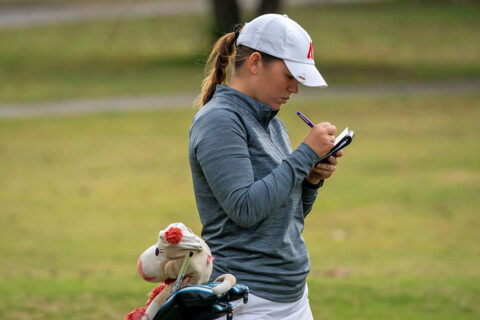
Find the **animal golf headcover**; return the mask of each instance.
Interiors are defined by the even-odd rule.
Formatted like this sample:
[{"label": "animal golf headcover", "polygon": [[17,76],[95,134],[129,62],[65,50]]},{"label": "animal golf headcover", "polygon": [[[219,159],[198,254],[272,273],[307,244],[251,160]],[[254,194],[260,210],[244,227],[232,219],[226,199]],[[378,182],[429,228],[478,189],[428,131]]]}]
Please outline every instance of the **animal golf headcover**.
[{"label": "animal golf headcover", "polygon": [[[184,260],[186,256],[192,252],[189,265],[186,271],[181,287],[191,284],[202,284],[207,282],[211,276],[213,265],[213,258],[209,248],[205,241],[196,235],[182,223],[173,223],[165,229],[160,231],[157,244],[150,247],[142,253],[137,262],[137,267],[140,274],[146,281],[153,282],[163,282],[162,285],[152,291],[145,307],[136,309],[127,315],[126,319],[131,320],[149,320],[153,319],[157,311],[171,295],[175,280],[178,276]],[[222,293],[228,291],[235,283],[235,278],[231,275],[224,275],[215,280],[224,282],[213,289],[218,293]]]}]

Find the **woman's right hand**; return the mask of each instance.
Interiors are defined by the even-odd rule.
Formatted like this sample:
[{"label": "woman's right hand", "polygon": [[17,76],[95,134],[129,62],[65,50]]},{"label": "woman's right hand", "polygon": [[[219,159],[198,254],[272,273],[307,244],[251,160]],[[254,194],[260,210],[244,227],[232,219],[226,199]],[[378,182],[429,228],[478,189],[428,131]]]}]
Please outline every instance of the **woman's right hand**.
[{"label": "woman's right hand", "polygon": [[303,142],[313,149],[320,158],[325,155],[333,148],[335,140],[336,127],[328,122],[322,122],[312,127],[310,131],[305,138]]}]

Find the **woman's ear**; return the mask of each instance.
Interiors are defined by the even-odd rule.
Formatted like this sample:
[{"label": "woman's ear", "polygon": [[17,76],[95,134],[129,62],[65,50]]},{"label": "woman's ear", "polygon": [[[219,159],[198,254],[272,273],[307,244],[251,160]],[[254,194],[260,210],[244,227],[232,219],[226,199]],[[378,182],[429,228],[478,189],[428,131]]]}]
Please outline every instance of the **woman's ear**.
[{"label": "woman's ear", "polygon": [[247,62],[250,73],[255,74],[257,74],[260,67],[261,67],[262,61],[262,57],[260,53],[258,52],[253,52],[249,57]]}]

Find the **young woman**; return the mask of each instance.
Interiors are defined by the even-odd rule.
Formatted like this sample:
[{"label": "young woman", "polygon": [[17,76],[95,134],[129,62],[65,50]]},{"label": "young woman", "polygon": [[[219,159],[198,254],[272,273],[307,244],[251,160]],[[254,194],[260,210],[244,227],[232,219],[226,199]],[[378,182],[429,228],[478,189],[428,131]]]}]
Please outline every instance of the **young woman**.
[{"label": "young woman", "polygon": [[[224,35],[214,46],[207,65],[210,69],[199,98],[201,109],[194,117],[190,132],[189,155],[196,201],[202,224],[202,236],[210,247],[215,260],[212,278],[224,273],[233,273],[238,281],[249,286],[251,294],[248,304],[236,303],[234,309],[234,319],[312,319],[308,298],[306,279],[310,269],[309,257],[302,234],[305,218],[311,209],[323,180],[332,176],[342,152],[328,158],[329,163],[316,164],[333,146],[336,127],[327,122],[316,124],[293,152],[285,126],[276,116],[281,106],[287,102],[291,95],[298,93],[298,82],[311,86],[327,86],[314,64],[312,40],[304,29],[285,15],[267,14],[252,20],[239,31]],[[227,70],[234,63],[231,79],[227,85]]]}]

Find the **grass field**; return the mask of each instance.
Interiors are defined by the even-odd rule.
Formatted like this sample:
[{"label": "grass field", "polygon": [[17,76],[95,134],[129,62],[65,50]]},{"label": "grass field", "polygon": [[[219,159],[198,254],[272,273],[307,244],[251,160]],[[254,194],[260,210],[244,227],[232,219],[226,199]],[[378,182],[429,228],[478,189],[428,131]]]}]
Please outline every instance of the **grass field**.
[{"label": "grass field", "polygon": [[[340,128],[348,125],[357,132],[356,140],[348,149],[334,177],[326,183],[306,223],[304,234],[313,264],[309,279],[311,306],[317,319],[478,319],[480,315],[480,219],[478,215],[480,182],[480,154],[476,124],[480,115],[480,94],[396,96],[332,99],[304,101],[297,97],[281,110],[280,116],[288,127],[294,147],[302,140],[308,128],[293,113],[298,107],[314,121],[330,120]],[[0,319],[118,319],[135,307],[144,304],[145,294],[153,287],[136,275],[136,259],[139,253],[155,241],[158,230],[175,221],[184,221],[199,234],[200,228],[195,206],[187,157],[188,128],[195,110],[185,109],[165,111],[27,120],[4,120],[0,122],[0,254],[2,262],[0,278]],[[332,276],[334,270],[344,271],[349,276]]]},{"label": "grass field", "polygon": [[[302,101],[301,93],[282,108],[279,116],[286,123],[294,148],[301,142],[308,129],[294,113],[299,109],[315,122],[330,121],[340,129],[348,125],[356,132],[355,142],[349,146],[333,178],[325,183],[303,230],[313,267],[308,278],[311,306],[316,319],[472,320],[480,318],[480,153],[479,142],[480,93],[444,94],[323,97]],[[137,276],[136,261],[139,254],[156,240],[158,231],[174,221],[185,221],[198,235],[201,228],[195,205],[187,154],[188,131],[195,109],[185,108],[144,112],[13,120],[0,119],[0,319],[13,319],[122,319],[125,313],[144,303],[146,293],[154,287]],[[101,20],[82,23],[0,30],[0,103],[37,101],[198,91],[211,22],[206,16],[190,15],[149,19]],[[480,10],[478,5],[395,1],[387,3],[313,7],[288,9],[287,13],[307,28],[314,39],[316,63],[332,88],[345,84],[385,83],[480,78]]]},{"label": "grass field", "polygon": [[[99,97],[198,91],[202,76],[203,63],[209,52],[210,39],[208,35],[212,27],[212,18],[201,15],[134,19],[122,18],[26,28],[0,30],[0,103]],[[380,83],[396,81],[426,81],[442,79],[464,79],[480,77],[480,65],[477,60],[480,55],[480,6],[470,4],[423,4],[399,1],[383,3],[289,8],[284,11],[305,26],[314,40],[316,62],[331,86],[355,83]]]}]

